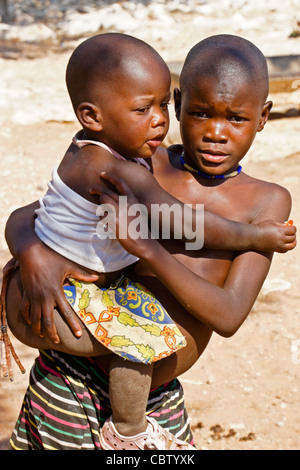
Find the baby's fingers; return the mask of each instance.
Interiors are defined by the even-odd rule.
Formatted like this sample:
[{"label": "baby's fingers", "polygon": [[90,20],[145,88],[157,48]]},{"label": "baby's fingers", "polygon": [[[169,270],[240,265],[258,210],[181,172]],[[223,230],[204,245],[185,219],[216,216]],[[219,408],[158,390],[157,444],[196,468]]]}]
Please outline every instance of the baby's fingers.
[{"label": "baby's fingers", "polygon": [[292,250],[296,247],[297,243],[297,242],[295,239],[294,241],[289,243],[285,243],[282,250],[279,252],[284,253],[285,253]]},{"label": "baby's fingers", "polygon": [[287,235],[296,237],[297,229],[295,226],[287,226],[285,229],[286,236]]},{"label": "baby's fingers", "polygon": [[293,226],[294,224],[293,220],[289,220],[285,222],[284,225],[287,226]]}]

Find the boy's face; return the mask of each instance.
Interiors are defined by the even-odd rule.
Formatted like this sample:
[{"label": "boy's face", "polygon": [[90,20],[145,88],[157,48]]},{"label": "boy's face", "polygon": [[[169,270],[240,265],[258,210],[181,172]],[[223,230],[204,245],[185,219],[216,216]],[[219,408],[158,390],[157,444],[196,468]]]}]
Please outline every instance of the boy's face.
[{"label": "boy's face", "polygon": [[186,160],[195,167],[211,175],[220,175],[236,168],[239,162],[245,155],[249,149],[258,131],[262,130],[267,119],[271,108],[271,102],[264,104],[254,85],[243,83],[237,79],[234,83],[219,82],[216,78],[198,76],[191,87],[175,100],[177,115],[180,119],[181,134],[184,147]]},{"label": "boy's face", "polygon": [[138,70],[126,72],[119,77],[115,78],[111,84],[111,89],[100,105],[102,120],[101,140],[122,155],[132,158],[140,157],[144,158],[151,157],[166,136],[169,126],[169,117],[168,106],[170,98],[170,75],[168,69],[155,62],[146,69],[142,67]]}]

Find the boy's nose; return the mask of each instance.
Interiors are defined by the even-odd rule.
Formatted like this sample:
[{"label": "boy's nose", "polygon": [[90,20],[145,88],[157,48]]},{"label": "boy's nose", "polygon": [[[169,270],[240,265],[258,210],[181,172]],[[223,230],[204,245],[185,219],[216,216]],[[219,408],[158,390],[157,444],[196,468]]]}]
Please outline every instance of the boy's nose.
[{"label": "boy's nose", "polygon": [[204,134],[204,139],[206,139],[213,142],[227,142],[228,139],[226,131],[226,126],[220,121],[213,121],[215,122],[210,122]]}]

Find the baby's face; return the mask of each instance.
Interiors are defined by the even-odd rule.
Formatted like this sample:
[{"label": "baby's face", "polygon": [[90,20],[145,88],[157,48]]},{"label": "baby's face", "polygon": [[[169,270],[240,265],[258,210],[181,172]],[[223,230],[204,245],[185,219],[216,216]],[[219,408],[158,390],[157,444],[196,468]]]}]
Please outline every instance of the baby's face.
[{"label": "baby's face", "polygon": [[119,77],[115,77],[108,97],[102,105],[103,130],[101,140],[124,156],[132,158],[140,157],[145,158],[151,157],[166,136],[169,126],[169,119],[168,106],[170,98],[170,74],[167,68],[155,63],[148,68],[126,73]]},{"label": "baby's face", "polygon": [[220,175],[236,168],[239,162],[245,155],[249,149],[255,137],[257,131],[261,130],[261,121],[264,104],[259,93],[254,85],[250,83],[246,84],[239,80],[230,83],[210,77],[204,77],[198,76],[189,90],[185,90],[181,96],[180,119],[181,132],[184,145],[186,159],[194,166],[211,175]]}]

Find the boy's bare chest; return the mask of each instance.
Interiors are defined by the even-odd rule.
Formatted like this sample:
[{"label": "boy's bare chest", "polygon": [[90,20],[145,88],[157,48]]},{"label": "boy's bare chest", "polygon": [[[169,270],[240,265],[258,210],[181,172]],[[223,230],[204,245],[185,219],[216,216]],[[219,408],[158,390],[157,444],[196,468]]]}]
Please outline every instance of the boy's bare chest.
[{"label": "boy's bare chest", "polygon": [[255,199],[249,187],[241,185],[236,182],[228,181],[217,185],[203,184],[199,183],[194,177],[190,178],[183,178],[179,177],[175,179],[176,185],[173,178],[159,178],[159,175],[157,178],[161,186],[175,197],[185,204],[203,204],[205,210],[216,214],[228,219],[243,222],[251,222],[255,208]]},{"label": "boy's bare chest", "polygon": [[235,177],[224,180],[206,180],[188,172],[183,170],[180,164],[178,155],[173,154],[172,163],[168,156],[158,165],[154,160],[154,175],[161,186],[168,192],[183,203],[190,204],[203,204],[205,209],[216,214],[229,219],[242,222],[251,222],[256,209],[257,199],[255,196],[255,185],[249,183],[249,177],[242,173]]}]

